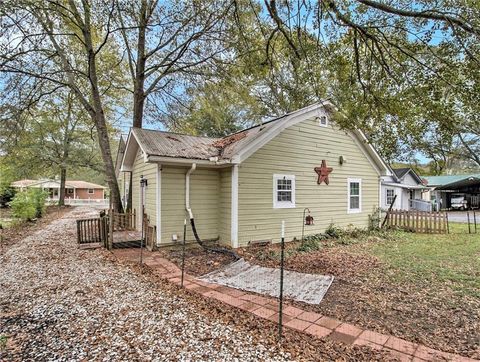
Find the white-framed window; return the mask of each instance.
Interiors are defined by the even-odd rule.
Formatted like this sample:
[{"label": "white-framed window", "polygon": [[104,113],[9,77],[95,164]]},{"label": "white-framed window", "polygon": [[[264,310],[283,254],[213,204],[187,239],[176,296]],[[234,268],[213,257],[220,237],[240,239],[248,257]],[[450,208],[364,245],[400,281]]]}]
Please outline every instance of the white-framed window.
[{"label": "white-framed window", "polygon": [[323,127],[327,127],[328,125],[328,117],[326,115],[322,115],[318,117],[319,125]]},{"label": "white-framed window", "polygon": [[393,202],[395,195],[395,190],[393,189],[386,189],[386,205],[391,205]]},{"label": "white-framed window", "polygon": [[348,213],[357,213],[361,212],[361,183],[361,179],[357,178],[350,178],[347,180],[348,192]]},{"label": "white-framed window", "polygon": [[94,189],[88,189],[88,194],[94,194]]},{"label": "white-framed window", "polygon": [[273,208],[295,208],[295,175],[287,175],[273,174]]}]

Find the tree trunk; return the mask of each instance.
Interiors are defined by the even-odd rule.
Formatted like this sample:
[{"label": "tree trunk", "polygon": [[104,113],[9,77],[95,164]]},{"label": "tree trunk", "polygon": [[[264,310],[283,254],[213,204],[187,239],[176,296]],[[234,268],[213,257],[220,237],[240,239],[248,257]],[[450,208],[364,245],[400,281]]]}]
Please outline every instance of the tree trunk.
[{"label": "tree trunk", "polygon": [[65,167],[63,166],[61,166],[60,175],[60,181],[59,198],[58,205],[60,206],[64,206],[65,204],[65,193],[66,175],[67,171]]},{"label": "tree trunk", "polygon": [[109,139],[109,135],[103,105],[101,99],[101,94],[98,81],[96,59],[96,53],[93,46],[90,21],[90,9],[87,5],[84,9],[85,13],[85,27],[82,29],[85,41],[85,48],[88,60],[88,75],[90,82],[91,94],[93,103],[94,115],[94,120],[97,131],[99,145],[105,169],[106,180],[110,190],[110,198],[113,209],[117,212],[123,212],[123,209],[119,187],[116,176]]}]

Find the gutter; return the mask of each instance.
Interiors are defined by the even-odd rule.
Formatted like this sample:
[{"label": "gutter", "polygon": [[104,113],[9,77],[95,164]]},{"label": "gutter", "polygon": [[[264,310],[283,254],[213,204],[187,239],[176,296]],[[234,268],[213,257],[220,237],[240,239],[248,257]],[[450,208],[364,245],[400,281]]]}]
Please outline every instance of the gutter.
[{"label": "gutter", "polygon": [[196,169],[196,163],[192,163],[191,167],[187,172],[185,178],[185,208],[189,215],[190,220],[194,219],[193,214],[190,205],[190,176]]}]

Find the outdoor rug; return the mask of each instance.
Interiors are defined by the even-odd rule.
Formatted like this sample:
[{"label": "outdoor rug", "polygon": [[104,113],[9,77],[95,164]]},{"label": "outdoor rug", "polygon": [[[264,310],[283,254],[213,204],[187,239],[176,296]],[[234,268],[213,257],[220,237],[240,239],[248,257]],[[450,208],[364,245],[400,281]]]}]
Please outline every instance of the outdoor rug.
[{"label": "outdoor rug", "polygon": [[[199,277],[198,279],[206,282],[213,283],[275,297],[279,297],[280,283],[280,269],[263,267],[256,265],[252,265],[243,259],[241,259],[220,269]],[[315,274],[308,274],[284,270],[284,297],[311,304],[319,304],[325,295],[333,281],[334,277]]]}]

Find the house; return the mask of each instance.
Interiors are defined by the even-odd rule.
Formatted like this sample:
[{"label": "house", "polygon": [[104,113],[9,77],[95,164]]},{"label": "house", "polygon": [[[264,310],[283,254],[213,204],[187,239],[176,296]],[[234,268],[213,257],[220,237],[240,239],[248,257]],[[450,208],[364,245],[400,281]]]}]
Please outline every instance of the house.
[{"label": "house", "polygon": [[[391,208],[399,210],[409,210],[430,211],[432,210],[432,206],[430,202],[423,199],[423,193],[429,190],[423,179],[411,168],[392,168],[391,174],[389,175],[382,176],[381,189],[381,208],[385,210]],[[392,207],[392,202],[394,203]]]},{"label": "house", "polygon": [[[141,210],[143,204],[151,225],[156,228],[156,245],[168,245],[182,239],[183,224],[189,210],[194,218],[201,239],[218,239],[221,243],[237,247],[260,241],[279,241],[282,219],[286,224],[286,236],[288,240],[301,237],[304,209],[309,209],[314,224],[305,227],[305,234],[322,233],[332,222],[341,227],[352,225],[363,228],[368,226],[370,216],[379,206],[381,176],[390,174],[390,170],[361,132],[341,130],[331,118],[333,106],[326,101],[299,110],[223,138],[211,138],[134,128],[130,130],[122,163],[122,172],[132,173],[133,210]],[[192,232],[189,228],[187,239],[193,240]]]},{"label": "house", "polygon": [[[456,200],[458,208],[463,209],[480,207],[480,174],[468,174],[464,175],[454,175],[432,176],[425,177],[430,191],[424,195],[424,198],[432,202],[437,210],[444,209],[452,209],[456,205],[452,205],[452,199]],[[464,203],[460,206],[459,199],[463,199]]]},{"label": "house", "polygon": [[[65,184],[65,199],[66,203],[70,202],[75,204],[75,200],[100,201],[105,200],[105,187],[100,185],[84,181],[67,180]],[[56,201],[59,199],[60,181],[50,179],[34,180],[24,179],[12,183],[12,187],[13,187],[22,191],[28,188],[41,188],[49,193],[48,201]]]}]

